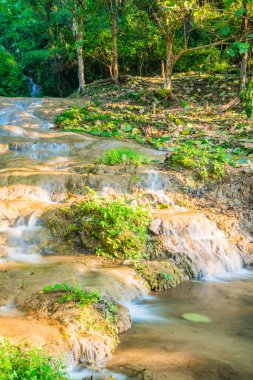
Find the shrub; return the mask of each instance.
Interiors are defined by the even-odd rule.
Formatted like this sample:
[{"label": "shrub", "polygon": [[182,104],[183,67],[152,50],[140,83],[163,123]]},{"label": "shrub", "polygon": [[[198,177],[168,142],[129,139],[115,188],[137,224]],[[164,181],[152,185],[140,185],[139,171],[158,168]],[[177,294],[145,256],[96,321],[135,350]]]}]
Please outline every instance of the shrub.
[{"label": "shrub", "polygon": [[147,159],[141,154],[137,152],[131,150],[127,148],[121,147],[123,148],[117,148],[111,149],[105,152],[104,155],[97,161],[101,164],[113,166],[116,165],[126,165],[131,164],[138,165],[145,164],[147,163]]},{"label": "shrub", "polygon": [[26,78],[22,73],[16,61],[4,48],[0,46],[0,96],[25,96],[29,95],[28,84]]},{"label": "shrub", "polygon": [[[88,195],[85,201],[77,205],[65,208],[60,211],[61,215],[57,217],[58,223],[57,220],[53,226],[51,222],[48,223],[57,235],[61,234],[64,239],[72,242],[77,241],[86,249],[90,249],[99,255],[123,259],[129,259],[138,260],[146,256],[146,244],[148,237],[148,228],[150,221],[150,217],[148,211],[140,205],[136,206],[132,206],[123,199],[111,201],[94,195]],[[64,228],[60,225],[59,220],[64,220]],[[75,228],[68,228],[68,225],[75,226]]]},{"label": "shrub", "polygon": [[253,80],[251,80],[247,86],[242,90],[241,94],[243,101],[244,108],[248,119],[251,119],[253,115]]},{"label": "shrub", "polygon": [[217,48],[213,47],[208,49],[201,49],[197,51],[191,52],[186,53],[175,65],[175,71],[178,72],[197,71],[212,72],[222,73],[230,67],[229,61],[227,57]]},{"label": "shrub", "polygon": [[60,380],[69,379],[65,371],[65,367],[60,362],[55,359],[53,359],[47,354],[40,349],[36,348],[31,349],[25,345],[14,345],[6,340],[0,340],[0,376],[1,380],[22,380],[26,379],[33,380]]}]

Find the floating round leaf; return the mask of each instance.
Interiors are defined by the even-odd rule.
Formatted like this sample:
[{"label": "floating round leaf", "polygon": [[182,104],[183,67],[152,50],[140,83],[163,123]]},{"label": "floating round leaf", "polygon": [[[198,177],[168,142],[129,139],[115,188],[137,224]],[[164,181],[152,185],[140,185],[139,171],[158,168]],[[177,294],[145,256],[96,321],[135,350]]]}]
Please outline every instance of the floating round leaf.
[{"label": "floating round leaf", "polygon": [[186,320],[194,322],[207,323],[211,322],[211,319],[208,317],[207,316],[195,313],[186,313],[182,315],[182,318]]}]

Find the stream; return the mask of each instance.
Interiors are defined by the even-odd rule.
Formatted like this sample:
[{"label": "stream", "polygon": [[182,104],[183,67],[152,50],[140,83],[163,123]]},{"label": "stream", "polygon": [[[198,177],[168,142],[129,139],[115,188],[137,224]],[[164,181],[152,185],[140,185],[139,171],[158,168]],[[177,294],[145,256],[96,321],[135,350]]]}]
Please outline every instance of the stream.
[{"label": "stream", "polygon": [[[102,266],[99,258],[78,256],[54,240],[40,217],[48,210],[52,210],[67,202],[70,193],[79,196],[85,186],[94,187],[100,194],[125,193],[131,190],[131,176],[127,172],[117,176],[113,171],[85,177],[81,173],[83,163],[93,163],[106,150],[113,147],[126,146],[136,149],[153,159],[164,159],[164,153],[143,147],[133,142],[108,139],[52,130],[52,124],[36,116],[36,111],[44,107],[43,100],[0,98],[0,335],[10,338],[17,342],[27,340],[35,344],[46,346],[51,353],[60,352],[64,355],[68,349],[58,327],[27,317],[21,305],[29,294],[42,289],[47,285],[65,281],[76,283],[106,291],[129,309],[134,322],[133,328],[121,336],[121,343],[110,360],[101,362],[97,369],[78,368],[69,361],[72,379],[81,380],[85,378],[128,380],[140,379],[201,380],[249,380],[253,378],[253,321],[252,272],[242,268],[242,261],[239,252],[230,246],[221,232],[201,215],[190,213],[182,207],[175,207],[168,213],[160,216],[168,226],[166,231],[169,248],[173,251],[183,247],[196,265],[196,271],[205,277],[203,281],[185,281],[182,286],[157,294],[148,295],[145,287],[136,277],[132,269],[126,266]],[[143,169],[138,172],[142,187],[147,192],[162,197],[169,202],[164,193],[167,181],[151,168]],[[210,323],[197,323],[181,318],[184,313],[200,313],[210,318]]]}]

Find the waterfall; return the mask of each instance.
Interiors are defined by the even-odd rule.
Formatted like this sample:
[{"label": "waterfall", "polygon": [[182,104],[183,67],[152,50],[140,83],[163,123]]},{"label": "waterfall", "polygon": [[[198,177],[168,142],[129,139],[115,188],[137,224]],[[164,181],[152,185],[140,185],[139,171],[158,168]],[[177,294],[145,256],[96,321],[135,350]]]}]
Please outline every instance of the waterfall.
[{"label": "waterfall", "polygon": [[38,224],[36,213],[32,213],[27,220],[23,216],[17,219],[17,220],[13,227],[3,228],[1,231],[6,237],[5,257],[1,260],[13,261],[32,262],[38,262],[41,256],[39,254],[37,245],[38,241],[38,233],[41,228]]},{"label": "waterfall", "polygon": [[31,77],[27,77],[27,78],[29,85],[30,89],[30,93],[31,97],[39,97],[41,94],[41,88]]},{"label": "waterfall", "polygon": [[184,212],[176,213],[163,214],[161,218],[153,221],[154,230],[162,236],[165,248],[179,264],[184,257],[188,258],[190,267],[194,273],[195,277],[199,277],[209,279],[226,276],[229,273],[234,273],[243,269],[243,257],[237,247],[230,243],[222,230],[221,230],[205,216],[201,214],[189,212]]}]

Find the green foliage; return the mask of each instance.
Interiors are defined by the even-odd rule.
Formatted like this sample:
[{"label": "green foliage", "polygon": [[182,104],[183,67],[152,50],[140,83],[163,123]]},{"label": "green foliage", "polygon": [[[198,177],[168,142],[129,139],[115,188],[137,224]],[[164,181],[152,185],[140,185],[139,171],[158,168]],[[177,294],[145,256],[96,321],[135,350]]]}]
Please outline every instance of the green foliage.
[{"label": "green foliage", "polygon": [[199,175],[201,179],[216,178],[216,179],[221,178],[225,175],[225,165],[227,164],[234,165],[231,157],[223,148],[210,145],[206,144],[198,144],[191,141],[182,144],[177,147],[170,158],[171,164],[175,166],[179,165],[189,169],[193,169]]},{"label": "green foliage", "polygon": [[13,57],[6,51],[0,46],[0,96],[25,96],[29,95],[28,85],[27,82],[26,77],[22,74],[20,69],[17,63]]},{"label": "green foliage", "polygon": [[253,115],[253,80],[251,80],[247,86],[242,90],[241,94],[242,100],[243,98],[243,103],[246,114],[249,120],[250,119],[251,119]]},{"label": "green foliage", "polygon": [[155,94],[159,101],[160,100],[164,100],[169,99],[167,98],[171,95],[171,91],[163,88],[162,88],[158,90],[157,90]]},{"label": "green foliage", "polygon": [[91,304],[95,305],[99,305],[101,307],[105,310],[105,314],[106,320],[111,321],[115,321],[116,316],[118,308],[116,304],[110,301],[106,298],[101,296],[100,292],[96,290],[94,291],[87,291],[82,288],[77,286],[69,285],[65,283],[59,284],[58,283],[53,286],[46,286],[43,290],[44,293],[59,292],[63,295],[58,299],[58,303],[62,304],[68,302],[73,302],[81,307],[85,307]]},{"label": "green foliage", "polygon": [[208,49],[201,49],[197,51],[186,53],[175,65],[175,72],[200,71],[205,72],[216,73],[220,73],[224,72],[229,69],[230,63],[228,57],[217,48],[210,48]]},{"label": "green foliage", "polygon": [[163,139],[151,138],[147,137],[143,132],[143,127],[144,121],[141,115],[137,116],[134,112],[130,114],[118,113],[112,111],[108,112],[101,111],[97,108],[92,107],[86,108],[74,106],[64,111],[56,117],[55,122],[57,127],[65,130],[66,131],[85,132],[94,135],[105,137],[127,138],[136,140],[137,142],[142,143],[148,142],[157,148],[163,141]]},{"label": "green foliage", "polygon": [[51,380],[60,380],[69,379],[65,370],[65,367],[58,361],[52,358],[40,349],[34,348],[30,349],[27,345],[14,345],[6,340],[0,340],[0,374],[1,380]]},{"label": "green foliage", "polygon": [[65,283],[61,284],[56,284],[53,286],[48,286],[43,289],[43,293],[44,292],[60,291],[61,290],[65,292],[62,297],[58,300],[59,303],[70,302],[72,301],[77,303],[81,306],[85,306],[91,303],[98,303],[100,299],[100,294],[98,291],[90,292],[87,291],[78,287],[70,286],[69,286]]},{"label": "green foliage", "polygon": [[122,147],[123,148],[114,148],[107,151],[104,154],[98,161],[101,164],[113,166],[116,165],[127,165],[131,164],[136,165],[146,164],[147,163],[147,159],[141,154],[130,149]]},{"label": "green foliage", "polygon": [[95,195],[88,195],[87,200],[74,207],[61,210],[65,216],[70,219],[70,223],[75,223],[79,228],[77,232],[65,232],[65,238],[68,239],[74,234],[81,237],[82,243],[92,241],[96,252],[99,255],[123,259],[129,259],[138,260],[146,256],[146,244],[148,237],[148,228],[150,221],[150,217],[146,209],[141,206],[132,206],[125,200],[121,200],[109,201]]},{"label": "green foliage", "polygon": [[[76,49],[78,45],[82,46],[85,59],[85,76],[88,83],[94,80],[108,77],[112,59],[112,44],[110,7],[106,7],[106,1],[82,1],[74,6],[75,2],[70,0],[64,1],[32,0],[5,0],[1,8],[0,19],[0,42],[12,56],[22,72],[31,77],[40,85],[44,94],[54,96],[65,96],[74,92],[78,86]],[[225,71],[231,63],[235,63],[235,56],[249,50],[252,33],[250,27],[247,39],[240,38],[237,42],[234,37],[240,35],[245,9],[239,1],[222,2],[212,1],[200,2],[195,0],[161,1],[138,0],[118,2],[118,15],[117,30],[119,38],[117,42],[120,73],[145,76],[155,73],[160,75],[160,67],[161,59],[165,60],[166,50],[163,32],[167,29],[172,41],[174,58],[185,50],[207,45],[231,36],[227,43],[231,45],[226,56],[218,48],[202,49],[188,53],[176,62],[176,71],[188,70]],[[84,37],[77,43],[71,30],[73,15],[76,11],[83,27]],[[248,15],[252,14],[252,2],[248,2]],[[18,84],[22,87],[22,76]],[[12,94],[4,89],[6,95]]]}]

